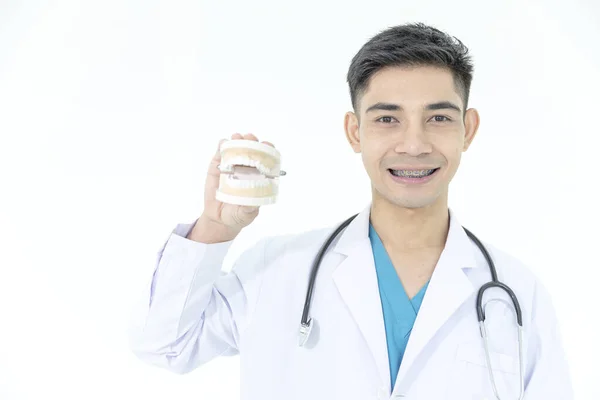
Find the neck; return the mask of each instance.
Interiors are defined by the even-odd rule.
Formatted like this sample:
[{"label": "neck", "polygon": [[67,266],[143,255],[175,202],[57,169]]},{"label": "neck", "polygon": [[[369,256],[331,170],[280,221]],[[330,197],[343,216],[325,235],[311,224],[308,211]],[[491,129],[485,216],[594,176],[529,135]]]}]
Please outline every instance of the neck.
[{"label": "neck", "polygon": [[389,248],[399,252],[424,250],[434,248],[444,248],[449,227],[449,215],[448,208],[445,202],[441,201],[423,208],[405,208],[391,203],[383,199],[374,197],[370,210],[370,221],[383,243]]}]

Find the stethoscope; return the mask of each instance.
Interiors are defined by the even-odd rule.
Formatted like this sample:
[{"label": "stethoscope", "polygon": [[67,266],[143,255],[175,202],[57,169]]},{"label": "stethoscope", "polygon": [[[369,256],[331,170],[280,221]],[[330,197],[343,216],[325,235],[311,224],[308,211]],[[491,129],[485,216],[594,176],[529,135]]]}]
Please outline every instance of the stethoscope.
[{"label": "stethoscope", "polygon": [[[466,233],[477,246],[483,254],[489,266],[492,280],[484,285],[479,289],[476,301],[476,310],[480,328],[480,333],[483,339],[488,370],[489,375],[496,398],[500,400],[492,371],[485,322],[485,314],[482,305],[483,294],[488,288],[495,287],[502,289],[510,296],[516,312],[518,335],[520,379],[520,391],[519,400],[523,399],[524,389],[524,384],[522,330],[522,316],[519,302],[515,294],[512,289],[503,283],[498,281],[497,274],[494,263],[485,247],[473,233],[463,227]],[[333,241],[338,235],[358,214],[356,214],[345,221],[333,232],[322,246],[313,264],[310,276],[299,332],[299,344],[301,347],[305,345],[312,330],[313,322],[309,315],[310,304],[312,297],[314,284],[317,272],[325,253]]]}]

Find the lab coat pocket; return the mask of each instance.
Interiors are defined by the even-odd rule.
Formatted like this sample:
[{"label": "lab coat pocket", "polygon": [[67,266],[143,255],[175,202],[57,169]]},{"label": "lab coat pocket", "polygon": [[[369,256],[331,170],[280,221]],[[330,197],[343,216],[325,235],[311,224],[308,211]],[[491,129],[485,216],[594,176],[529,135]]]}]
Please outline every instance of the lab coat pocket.
[{"label": "lab coat pocket", "polygon": [[[458,344],[455,360],[452,366],[450,383],[447,395],[447,399],[475,400],[496,399],[491,381],[483,343],[483,340]],[[518,357],[490,350],[491,369],[499,396],[503,399],[518,398],[520,388],[519,361]]]}]

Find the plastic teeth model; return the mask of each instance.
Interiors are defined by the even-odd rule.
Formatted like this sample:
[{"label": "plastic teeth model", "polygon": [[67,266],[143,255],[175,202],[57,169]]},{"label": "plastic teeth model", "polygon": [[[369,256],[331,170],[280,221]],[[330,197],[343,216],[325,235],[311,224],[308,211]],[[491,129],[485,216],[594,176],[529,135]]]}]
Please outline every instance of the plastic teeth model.
[{"label": "plastic teeth model", "polygon": [[279,185],[279,177],[286,174],[280,169],[281,157],[280,152],[270,145],[251,140],[236,140],[227,141],[221,144],[220,150],[221,154],[221,162],[219,166],[221,173],[219,187],[216,193],[216,199],[225,203],[249,206],[258,206],[274,204],[277,200]]}]

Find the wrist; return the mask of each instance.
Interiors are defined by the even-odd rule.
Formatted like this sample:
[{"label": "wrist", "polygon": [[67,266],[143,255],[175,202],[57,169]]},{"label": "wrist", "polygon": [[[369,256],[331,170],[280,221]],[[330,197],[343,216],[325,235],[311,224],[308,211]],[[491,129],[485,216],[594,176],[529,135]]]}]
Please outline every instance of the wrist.
[{"label": "wrist", "polygon": [[239,234],[239,230],[236,230],[219,223],[211,220],[203,215],[201,215],[192,229],[189,233],[186,238],[192,240],[202,243],[209,244],[227,242],[235,239],[235,237]]}]

